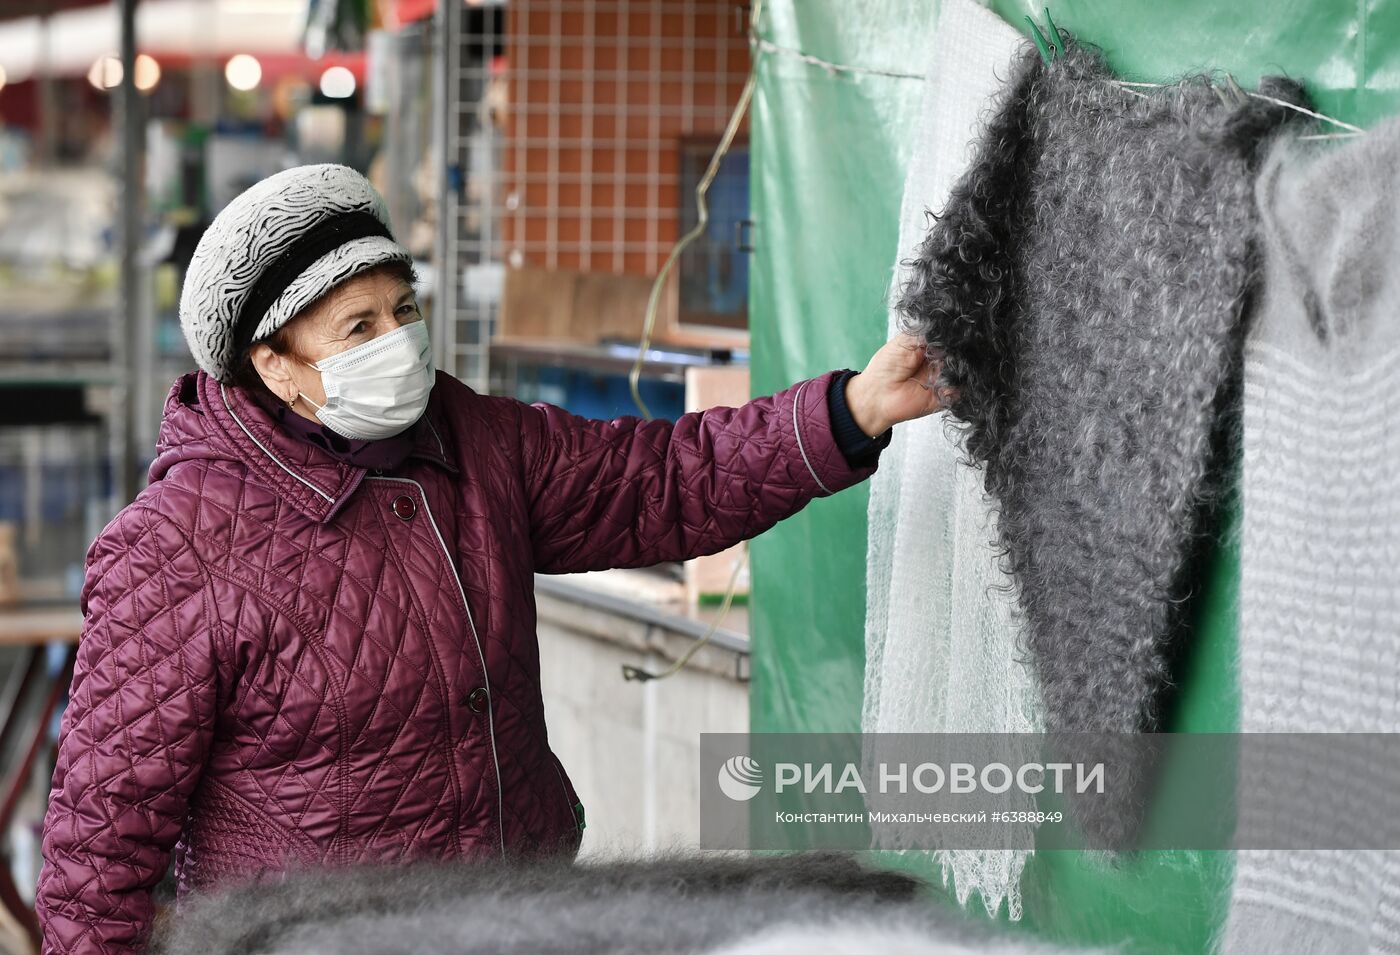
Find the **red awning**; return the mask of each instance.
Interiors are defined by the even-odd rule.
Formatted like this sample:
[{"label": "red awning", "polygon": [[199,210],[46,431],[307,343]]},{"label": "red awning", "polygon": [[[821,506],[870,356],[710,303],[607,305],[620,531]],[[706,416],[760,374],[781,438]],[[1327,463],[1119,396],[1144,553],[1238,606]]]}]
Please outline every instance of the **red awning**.
[{"label": "red awning", "polygon": [[436,7],[436,0],[396,0],[394,11],[400,25],[431,17]]}]

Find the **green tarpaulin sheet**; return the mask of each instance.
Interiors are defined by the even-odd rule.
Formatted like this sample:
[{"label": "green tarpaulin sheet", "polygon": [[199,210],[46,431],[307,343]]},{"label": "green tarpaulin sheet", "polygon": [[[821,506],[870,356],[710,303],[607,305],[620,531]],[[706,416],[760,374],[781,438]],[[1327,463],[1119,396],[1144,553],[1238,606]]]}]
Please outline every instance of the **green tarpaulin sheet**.
[{"label": "green tarpaulin sheet", "polygon": [[[860,367],[885,338],[884,297],[895,258],[900,200],[920,92],[918,81],[884,76],[835,74],[789,55],[770,53],[761,58],[751,126],[754,239],[750,294],[754,394],[771,393],[798,379],[836,367]],[[1333,2],[1273,0],[1088,0],[1053,4],[1054,22],[1103,50],[1124,79],[1160,82],[1189,71],[1227,70],[1248,87],[1266,72],[1283,72],[1304,81],[1321,111],[1364,126],[1400,106],[1400,0]],[[861,709],[867,488],[862,486],[818,502],[753,542],[753,669],[750,727],[757,732],[858,731]],[[1034,855],[1022,880],[1026,930],[1047,938],[1073,943],[1129,942],[1132,952],[1204,952],[1224,917],[1232,870],[1227,853],[1159,852],[1111,868],[1076,852]],[[772,43],[835,62],[909,73],[922,73],[938,6],[928,0],[766,0],[759,34]],[[1238,515],[1230,516],[1203,579],[1175,731],[1228,732],[1237,725],[1235,600],[1239,557],[1228,537]],[[993,9],[1026,32],[1022,17],[1042,6],[995,0]]]}]

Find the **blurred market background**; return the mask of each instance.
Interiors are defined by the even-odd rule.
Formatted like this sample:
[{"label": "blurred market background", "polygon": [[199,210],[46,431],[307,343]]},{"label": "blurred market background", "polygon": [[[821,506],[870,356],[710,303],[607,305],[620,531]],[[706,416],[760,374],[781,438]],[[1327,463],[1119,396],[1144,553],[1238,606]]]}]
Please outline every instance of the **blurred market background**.
[{"label": "blurred market background", "polygon": [[[747,4],[721,0],[3,0],[0,4],[0,853],[0,951],[32,951],[39,834],[72,650],[82,624],[77,602],[88,543],[143,484],[170,383],[191,367],[176,313],[183,271],[208,221],[238,192],[275,171],[302,163],[341,162],[365,172],[387,200],[396,237],[416,256],[437,363],[474,387],[602,417],[637,412],[629,387],[651,284],[679,235],[695,224],[695,191],[748,76]],[[648,569],[537,579],[542,657],[552,745],[569,764],[590,814],[585,853],[695,843],[698,732],[748,729],[747,567],[743,548],[697,561]],[[650,344],[640,360],[639,392],[656,417],[748,399],[748,143],[741,132],[709,190],[710,223],[667,282]],[[666,680],[623,680],[623,665],[658,674],[684,661]]]}]

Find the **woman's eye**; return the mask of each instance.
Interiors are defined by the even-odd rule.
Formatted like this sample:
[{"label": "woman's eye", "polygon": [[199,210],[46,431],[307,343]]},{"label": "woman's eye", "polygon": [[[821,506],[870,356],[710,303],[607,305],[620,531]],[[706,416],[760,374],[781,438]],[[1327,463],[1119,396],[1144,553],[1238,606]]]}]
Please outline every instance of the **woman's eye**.
[{"label": "woman's eye", "polygon": [[404,313],[417,312],[417,304],[407,304],[400,307],[398,311],[402,314]]},{"label": "woman's eye", "polygon": [[368,329],[368,324],[363,321],[359,321],[352,327],[351,332],[352,335],[365,333]]}]

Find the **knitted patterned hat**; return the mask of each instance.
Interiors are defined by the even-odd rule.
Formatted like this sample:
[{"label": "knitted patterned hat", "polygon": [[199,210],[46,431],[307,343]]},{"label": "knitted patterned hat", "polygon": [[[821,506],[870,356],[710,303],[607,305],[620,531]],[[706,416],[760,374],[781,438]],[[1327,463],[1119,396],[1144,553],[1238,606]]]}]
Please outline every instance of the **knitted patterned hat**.
[{"label": "knitted patterned hat", "polygon": [[240,194],[219,213],[199,241],[186,274],[179,307],[181,324],[189,349],[200,367],[216,379],[226,380],[243,348],[277,330],[331,288],[370,267],[393,261],[411,262],[411,254],[391,237],[384,200],[362,174],[346,166],[328,163],[293,167],[263,179]]}]

